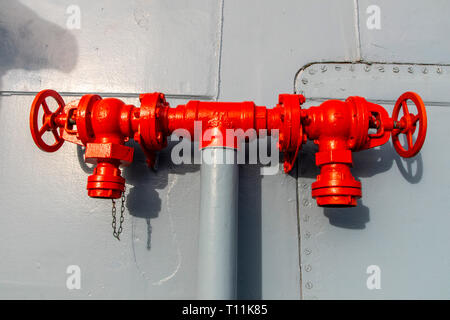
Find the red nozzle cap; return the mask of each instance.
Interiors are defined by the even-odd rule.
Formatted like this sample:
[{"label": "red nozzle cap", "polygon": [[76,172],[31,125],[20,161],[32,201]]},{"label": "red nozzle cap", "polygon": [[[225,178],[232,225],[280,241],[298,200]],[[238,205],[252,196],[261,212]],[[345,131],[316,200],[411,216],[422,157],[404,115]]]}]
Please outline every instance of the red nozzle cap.
[{"label": "red nozzle cap", "polygon": [[361,183],[355,180],[351,174],[350,169],[348,164],[336,163],[331,164],[322,165],[320,175],[317,176],[317,181],[312,184],[312,197],[316,199],[318,206],[327,207],[352,207],[357,205],[357,199],[361,197]]},{"label": "red nozzle cap", "polygon": [[108,162],[99,162],[92,175],[88,177],[88,185],[87,183],[88,194],[90,197],[99,198],[106,198],[115,199],[120,198],[124,189],[125,183],[125,179],[120,176],[121,172],[119,168],[119,164],[116,164]]}]

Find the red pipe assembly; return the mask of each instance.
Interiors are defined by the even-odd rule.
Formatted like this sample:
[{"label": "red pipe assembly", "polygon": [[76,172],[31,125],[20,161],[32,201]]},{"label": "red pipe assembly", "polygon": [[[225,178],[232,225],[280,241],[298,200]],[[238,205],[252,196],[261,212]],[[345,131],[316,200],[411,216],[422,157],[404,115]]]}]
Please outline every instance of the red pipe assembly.
[{"label": "red pipe assembly", "polygon": [[[320,167],[320,173],[312,186],[312,195],[319,206],[340,207],[357,206],[357,199],[361,197],[361,183],[352,176],[350,169],[353,163],[352,152],[373,148],[385,144],[392,135],[394,149],[403,157],[414,157],[424,144],[427,127],[427,118],[424,103],[418,94],[410,92],[403,93],[395,103],[392,118],[382,106],[367,101],[361,97],[349,97],[346,101],[334,100],[325,101],[320,106],[302,109],[301,105],[306,101],[303,95],[281,94],[277,106],[271,109],[248,102],[226,102],[192,101],[174,108],[170,107],[162,93],[151,93],[141,94],[139,108],[114,98],[103,98],[92,94],[84,95],[77,105],[65,104],[61,96],[53,90],[43,90],[36,95],[30,111],[30,128],[34,142],[42,151],[55,152],[67,141],[85,146],[85,161],[96,165],[94,173],[88,177],[87,189],[89,197],[117,199],[124,190],[125,182],[119,167],[129,165],[133,158],[133,148],[124,145],[131,138],[138,142],[146,155],[149,166],[155,165],[155,153],[167,146],[167,139],[176,129],[185,129],[194,137],[195,121],[202,123],[201,147],[222,146],[237,148],[236,138],[227,138],[226,129],[253,129],[258,133],[263,129],[270,135],[278,134],[280,151],[284,153],[284,171],[288,173],[292,169],[301,146],[310,138],[317,146],[316,165]],[[57,111],[51,112],[46,101],[47,97],[54,99],[58,105]],[[47,132],[51,132],[55,140],[54,144],[46,144],[42,136]],[[417,107],[417,114],[410,113],[407,104],[408,99]],[[400,133],[406,136],[406,149],[399,141]],[[418,130],[417,138],[413,141],[413,134]],[[39,117],[41,107],[44,115]]]}]

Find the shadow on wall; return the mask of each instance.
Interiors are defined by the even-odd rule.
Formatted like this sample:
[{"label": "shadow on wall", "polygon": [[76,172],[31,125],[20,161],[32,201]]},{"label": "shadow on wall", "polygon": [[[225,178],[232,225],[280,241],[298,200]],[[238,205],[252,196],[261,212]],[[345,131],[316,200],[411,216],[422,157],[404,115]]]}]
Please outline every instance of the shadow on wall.
[{"label": "shadow on wall", "polygon": [[[75,38],[69,31],[51,22],[45,20],[38,16],[34,11],[15,0],[2,0],[0,14],[0,78],[10,70],[15,69],[31,70],[50,69],[55,69],[68,73],[75,67],[78,56],[78,46]],[[0,83],[0,88],[4,90],[1,85]]]},{"label": "shadow on wall", "polygon": [[[237,271],[237,299],[242,300],[249,300],[262,299],[262,197],[262,176],[260,172],[262,166],[259,164],[246,164],[239,167],[238,229],[238,248]],[[245,144],[246,163],[248,163],[249,145]],[[267,150],[271,150],[270,145],[270,139],[266,139],[267,145]]]},{"label": "shadow on wall", "polygon": [[[249,164],[251,165],[240,165],[239,173],[238,232],[238,282],[237,295],[239,299],[260,299],[262,295],[262,256],[261,243],[262,239],[261,228],[261,189],[262,177],[260,173],[261,165]],[[126,206],[130,215],[134,217],[144,219],[147,224],[147,250],[151,250],[151,235],[152,231],[151,220],[159,217],[162,207],[162,200],[157,190],[163,190],[168,186],[168,173],[177,175],[200,171],[200,165],[190,164],[174,165],[170,158],[171,151],[176,142],[169,142],[169,146],[159,154],[158,169],[155,171],[147,167],[145,156],[139,145],[135,142],[131,142],[127,145],[134,147],[134,158],[132,163],[129,167],[123,168],[122,174],[128,184],[132,185],[127,194]],[[84,148],[77,145],[78,160],[81,167],[85,173],[92,174],[94,168],[84,163]],[[190,148],[195,148],[193,143]],[[192,149],[191,154],[195,154]]]},{"label": "shadow on wall", "polygon": [[182,175],[187,173],[199,171],[200,169],[199,165],[191,164],[176,165],[172,163],[170,156],[173,146],[178,142],[169,142],[168,147],[158,154],[158,165],[157,170],[153,170],[148,167],[146,163],[146,157],[139,145],[135,141],[131,145],[135,148],[135,154],[133,162],[130,166],[124,169],[124,178],[133,186],[129,191],[127,198],[127,205],[130,215],[139,218],[145,219],[147,224],[147,249],[151,250],[151,219],[157,218],[162,206],[162,200],[156,190],[160,190],[165,189],[168,185],[168,177],[169,173],[178,175]]},{"label": "shadow on wall", "polygon": [[[127,191],[126,206],[130,215],[134,217],[144,219],[147,224],[147,250],[151,250],[151,235],[152,231],[151,220],[158,217],[162,207],[162,200],[157,191],[165,189],[168,185],[168,175],[171,173],[180,175],[201,170],[199,165],[191,164],[176,165],[171,162],[170,156],[173,146],[178,142],[169,142],[167,148],[158,154],[158,166],[157,170],[153,170],[147,166],[145,155],[138,143],[132,141],[126,144],[134,149],[133,163],[130,166],[122,168],[122,176],[126,179],[126,183],[133,186]],[[84,160],[84,147],[78,145],[77,148],[78,161],[83,171],[89,175],[93,173],[94,167],[86,164]]]},{"label": "shadow on wall", "polygon": [[[377,174],[388,171],[395,162],[401,174],[409,183],[414,184],[419,182],[423,175],[423,161],[420,153],[414,157],[405,159],[399,156],[390,142],[376,148],[353,153],[353,164],[352,173],[357,180],[360,177],[371,177]],[[364,229],[370,220],[370,209],[364,205],[362,200],[359,198],[357,207],[351,208],[324,208],[323,211],[331,224],[337,227],[351,229]],[[315,179],[319,173],[319,169],[315,164],[314,154],[318,148],[311,143],[307,143],[301,152],[300,159],[301,166],[299,178],[305,177]]]}]

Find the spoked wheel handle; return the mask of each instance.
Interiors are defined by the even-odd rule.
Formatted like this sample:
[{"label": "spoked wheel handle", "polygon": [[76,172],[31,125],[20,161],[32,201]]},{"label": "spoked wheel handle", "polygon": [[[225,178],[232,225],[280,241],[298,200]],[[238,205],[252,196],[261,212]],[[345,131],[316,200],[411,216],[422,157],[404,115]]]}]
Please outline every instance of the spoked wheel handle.
[{"label": "spoked wheel handle", "polygon": [[[427,117],[424,103],[419,95],[413,92],[404,92],[398,99],[394,107],[392,118],[394,122],[394,128],[392,132],[392,138],[394,147],[398,154],[403,157],[408,158],[415,156],[421,149],[425,141],[427,129]],[[411,100],[416,106],[418,113],[415,115],[409,112],[407,101]],[[403,147],[399,140],[399,134],[406,134],[407,149]],[[416,141],[413,143],[413,136],[417,128],[419,125],[419,129]],[[400,109],[403,113],[403,116],[399,120]]]},{"label": "spoked wheel handle", "polygon": [[[55,152],[61,147],[64,142],[61,136],[61,130],[55,123],[55,118],[62,113],[65,105],[63,98],[54,90],[43,90],[37,94],[32,104],[30,114],[30,128],[33,139],[37,146],[42,150],[48,152]],[[50,97],[57,101],[58,107],[55,112],[51,112],[46,101],[47,97]],[[43,140],[43,136],[47,131],[51,131],[54,137],[55,141],[53,144],[48,144]],[[44,113],[42,119],[39,119],[39,113],[41,106]]]}]

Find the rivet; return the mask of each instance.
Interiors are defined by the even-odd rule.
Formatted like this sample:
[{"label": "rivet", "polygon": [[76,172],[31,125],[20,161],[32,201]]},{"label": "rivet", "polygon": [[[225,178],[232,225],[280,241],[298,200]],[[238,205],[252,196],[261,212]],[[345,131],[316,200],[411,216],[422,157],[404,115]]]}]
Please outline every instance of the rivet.
[{"label": "rivet", "polygon": [[309,232],[305,232],[305,238],[309,239],[311,237],[311,233]]},{"label": "rivet", "polygon": [[349,69],[352,73],[355,69],[354,66],[355,65],[351,64]]},{"label": "rivet", "polygon": [[305,270],[306,272],[310,272],[312,270],[312,266],[311,265],[307,265],[306,267],[305,265]]},{"label": "rivet", "polygon": [[379,66],[378,69],[380,72],[384,72],[385,71],[383,66]]},{"label": "rivet", "polygon": [[314,75],[316,72],[316,70],[312,68],[308,70],[308,72],[310,75]]},{"label": "rivet", "polygon": [[308,189],[308,184],[307,183],[303,183],[302,186],[303,189]]},{"label": "rivet", "polygon": [[423,74],[427,74],[428,72],[427,68],[425,66],[422,70]]},{"label": "rivet", "polygon": [[324,72],[328,71],[327,70],[327,67],[324,65],[321,66],[321,71]]},{"label": "rivet", "polygon": [[369,72],[371,68],[369,67],[371,66],[366,65],[364,68],[365,71],[368,72]]},{"label": "rivet", "polygon": [[408,67],[408,73],[412,73],[411,74],[413,73],[413,68],[412,67]]},{"label": "rivet", "polygon": [[310,255],[312,253],[311,249],[308,249],[308,248],[304,250],[304,252],[306,255]]},{"label": "rivet", "polygon": [[306,286],[307,289],[312,289],[313,287],[313,286],[312,282],[308,281],[305,286]]},{"label": "rivet", "polygon": [[306,85],[308,82],[309,81],[305,78],[303,78],[302,81],[302,83]]},{"label": "rivet", "polygon": [[306,199],[304,199],[303,202],[303,206],[307,207],[308,205],[309,207],[309,201]]},{"label": "rivet", "polygon": [[436,72],[439,74],[443,73],[442,72],[442,68],[441,67],[437,67]]},{"label": "rivet", "polygon": [[400,71],[398,67],[393,67],[393,71],[394,73],[398,73]]},{"label": "rivet", "polygon": [[341,70],[341,66],[337,65],[336,64],[335,69],[336,71],[340,71]]},{"label": "rivet", "polygon": [[304,223],[305,222],[308,222],[309,220],[309,215],[305,215],[303,218]]}]

